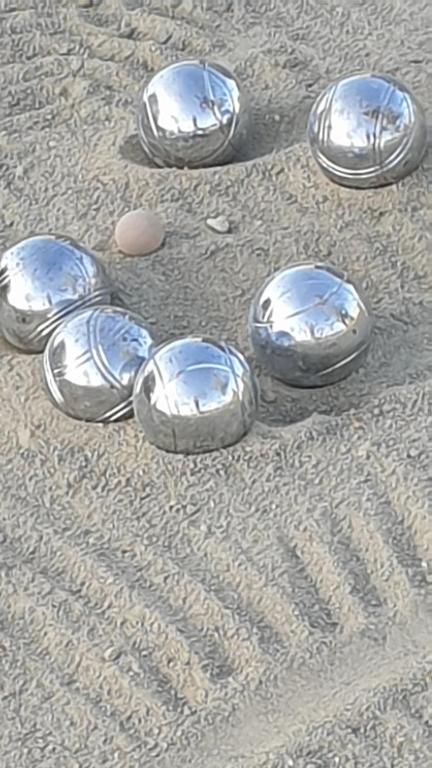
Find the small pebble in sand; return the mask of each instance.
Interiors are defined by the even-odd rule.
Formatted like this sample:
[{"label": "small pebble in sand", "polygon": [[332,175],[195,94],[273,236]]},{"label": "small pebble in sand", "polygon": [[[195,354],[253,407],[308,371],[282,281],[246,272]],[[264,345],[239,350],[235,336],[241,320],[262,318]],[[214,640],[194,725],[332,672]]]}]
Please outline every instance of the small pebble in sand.
[{"label": "small pebble in sand", "polygon": [[152,252],[158,249],[161,245],[164,239],[165,233],[165,227],[160,217],[150,210],[138,209],[126,213],[117,223],[114,234],[115,240],[120,251],[127,255],[134,256],[141,256]]},{"label": "small pebble in sand", "polygon": [[207,227],[216,232],[220,234],[228,234],[230,231],[230,222],[226,217],[221,215],[222,216],[207,218],[206,223]]},{"label": "small pebble in sand", "polygon": [[114,662],[119,659],[122,653],[121,649],[117,647],[109,647],[104,653],[104,659],[109,662]]}]

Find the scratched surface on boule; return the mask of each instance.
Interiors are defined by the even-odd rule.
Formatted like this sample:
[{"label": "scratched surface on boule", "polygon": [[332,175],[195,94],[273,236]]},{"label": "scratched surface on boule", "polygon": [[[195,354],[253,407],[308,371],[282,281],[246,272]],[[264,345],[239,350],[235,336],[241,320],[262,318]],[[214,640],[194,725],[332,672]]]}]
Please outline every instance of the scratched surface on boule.
[{"label": "scratched surface on boule", "polygon": [[[149,446],[135,424],[87,425],[65,418],[51,406],[42,388],[41,359],[20,354],[1,342],[2,393],[0,543],[0,748],[5,768],[143,767],[250,768],[429,765],[432,750],[430,665],[432,555],[430,454],[432,395],[431,153],[419,171],[396,187],[359,193],[330,185],[319,173],[304,143],[305,118],[315,96],[329,80],[353,69],[377,69],[404,78],[430,113],[430,6],[425,2],[370,4],[267,0],[150,2],[107,0],[71,3],[66,0],[0,0],[1,130],[0,229],[2,248],[31,232],[52,230],[75,236],[97,251],[110,273],[122,282],[132,309],[142,312],[159,340],[187,331],[220,335],[251,356],[245,328],[250,298],[274,269],[308,258],[329,261],[365,285],[378,321],[367,366],[337,387],[305,392],[286,389],[259,371],[263,397],[259,422],[245,441],[224,452],[190,458],[161,454]],[[134,109],[140,79],[163,64],[186,56],[208,56],[233,68],[253,93],[253,134],[240,163],[191,173],[148,168],[137,145]],[[128,209],[141,205],[157,209],[167,222],[167,242],[159,252],[137,260],[117,255],[111,239],[115,221]],[[224,215],[230,220],[231,234],[221,236],[206,229],[206,218]]]}]

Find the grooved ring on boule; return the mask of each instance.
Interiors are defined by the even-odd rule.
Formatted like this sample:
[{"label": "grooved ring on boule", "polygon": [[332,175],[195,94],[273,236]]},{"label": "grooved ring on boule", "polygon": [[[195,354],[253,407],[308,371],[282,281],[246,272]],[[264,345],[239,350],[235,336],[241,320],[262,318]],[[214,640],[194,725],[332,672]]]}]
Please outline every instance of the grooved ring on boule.
[{"label": "grooved ring on boule", "polygon": [[67,415],[84,421],[113,422],[132,415],[132,395],[134,379],[140,367],[150,354],[153,344],[153,340],[142,319],[137,315],[119,307],[101,306],[80,311],[70,315],[51,337],[45,349],[43,361],[46,388],[52,402]]},{"label": "grooved ring on boule", "polygon": [[27,238],[6,250],[0,258],[0,329],[7,341],[25,352],[38,352],[43,350],[50,336],[58,326],[73,311],[102,304],[110,304],[113,299],[114,288],[102,265],[93,253],[73,239],[59,235],[45,234]]},{"label": "grooved ring on boule", "polygon": [[267,280],[259,291],[251,307],[249,318],[249,329],[251,342],[257,358],[274,377],[296,387],[318,387],[333,383],[347,376],[360,366],[363,361],[370,343],[373,324],[371,312],[363,292],[333,267],[312,263],[300,263],[281,270]]},{"label": "grooved ring on boule", "polygon": [[234,75],[221,65],[201,60],[185,60],[164,67],[141,86],[138,107],[138,133],[141,144],[147,156],[158,166],[186,168],[197,168],[227,163],[234,158],[246,138],[250,119],[250,111],[247,97]]},{"label": "grooved ring on boule", "polygon": [[328,85],[315,101],[310,113],[307,132],[312,153],[323,173],[334,182],[351,187],[366,188],[386,185],[398,181],[415,170],[421,162],[427,143],[427,129],[424,111],[410,90],[400,81],[388,75],[374,74],[355,74],[342,77]]},{"label": "grooved ring on boule", "polygon": [[135,381],[133,400],[135,415],[147,438],[150,442],[167,451],[189,454],[210,451],[226,447],[240,440],[249,430],[255,418],[258,404],[258,386],[253,373],[244,357],[232,347],[207,338],[187,337],[165,343],[156,349],[140,370]]}]

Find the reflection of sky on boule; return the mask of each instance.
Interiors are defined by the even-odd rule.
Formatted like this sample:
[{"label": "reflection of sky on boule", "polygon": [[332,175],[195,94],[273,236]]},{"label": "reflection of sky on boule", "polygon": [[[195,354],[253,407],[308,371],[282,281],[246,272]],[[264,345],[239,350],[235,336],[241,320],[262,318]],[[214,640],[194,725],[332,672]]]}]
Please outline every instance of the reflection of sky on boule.
[{"label": "reflection of sky on boule", "polygon": [[151,341],[148,332],[134,323],[131,317],[121,319],[118,313],[101,312],[97,310],[92,310],[87,314],[70,317],[67,323],[67,337],[57,342],[52,360],[61,362],[53,371],[55,378],[64,378],[70,383],[78,387],[107,385],[114,388],[129,387],[133,376],[141,363],[148,357]]},{"label": "reflection of sky on boule", "polygon": [[[221,122],[221,115],[231,115],[231,100],[226,92],[217,87],[217,96],[213,93],[215,77],[205,77],[203,70],[196,67],[189,67],[183,72],[175,71],[168,76],[165,72],[163,78],[156,78],[147,97],[156,125],[157,130],[171,135],[182,134],[194,134],[198,131],[207,131],[219,127]],[[212,91],[207,90],[211,79]]]},{"label": "reflection of sky on boule", "polygon": [[389,153],[393,151],[410,125],[410,113],[407,103],[406,95],[397,90],[393,85],[379,80],[369,81],[367,83],[359,81],[340,85],[333,101],[330,115],[323,117],[328,123],[328,131],[322,131],[329,155],[337,155],[343,149],[346,158],[350,157],[367,166],[384,162]]},{"label": "reflection of sky on boule", "polygon": [[85,263],[80,253],[64,244],[59,244],[52,240],[45,240],[43,252],[39,246],[38,250],[34,249],[30,243],[21,248],[17,247],[16,256],[10,256],[10,268],[11,278],[8,288],[8,302],[18,310],[26,311],[30,308],[36,312],[50,309],[53,305],[61,307],[63,302],[85,295],[91,290],[93,274],[92,266]]},{"label": "reflection of sky on boule", "polygon": [[164,395],[157,398],[157,408],[165,413],[169,412],[174,415],[178,414],[185,417],[214,412],[232,400],[237,394],[231,371],[222,366],[217,367],[211,364],[203,363],[183,371],[164,385]]},{"label": "reflection of sky on boule", "polygon": [[276,277],[263,293],[260,304],[261,316],[257,318],[259,324],[268,325],[277,342],[285,346],[294,341],[301,342],[315,341],[319,339],[327,339],[343,334],[356,325],[361,309],[357,298],[350,286],[331,274],[315,270],[308,274],[300,268]]},{"label": "reflection of sky on boule", "polygon": [[68,338],[67,345],[63,339],[56,347],[54,360],[62,361],[53,367],[53,374],[56,381],[60,384],[62,379],[69,381],[70,383],[80,387],[85,386],[89,386],[94,377],[97,372],[92,359],[92,354],[90,349],[83,351],[83,345],[79,343],[78,339]]}]

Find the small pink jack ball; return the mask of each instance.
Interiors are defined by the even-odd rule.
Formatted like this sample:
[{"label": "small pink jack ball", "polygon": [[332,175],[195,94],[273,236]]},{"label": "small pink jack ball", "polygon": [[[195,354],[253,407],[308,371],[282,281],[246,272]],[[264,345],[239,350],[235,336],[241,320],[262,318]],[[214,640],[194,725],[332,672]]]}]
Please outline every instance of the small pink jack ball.
[{"label": "small pink jack ball", "polygon": [[116,243],[120,251],[126,255],[135,256],[140,256],[148,254],[158,249],[161,245],[164,239],[165,233],[165,227],[160,217],[155,213],[149,210],[139,209],[128,212],[120,218],[116,226],[114,235]]}]

